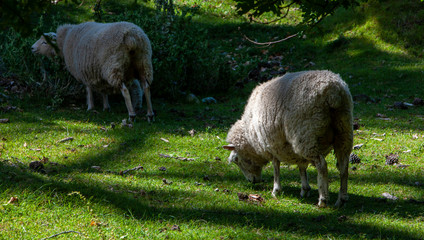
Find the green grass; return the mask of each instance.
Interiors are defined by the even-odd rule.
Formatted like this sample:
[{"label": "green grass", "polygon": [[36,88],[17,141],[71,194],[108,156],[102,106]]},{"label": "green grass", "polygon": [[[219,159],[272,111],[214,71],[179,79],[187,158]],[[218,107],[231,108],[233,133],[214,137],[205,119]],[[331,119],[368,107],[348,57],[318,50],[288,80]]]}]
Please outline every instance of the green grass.
[{"label": "green grass", "polygon": [[[418,38],[411,38],[412,32],[419,34],[421,29],[408,21],[409,9],[400,4],[395,8],[389,5],[397,1],[370,2],[354,10],[341,10],[314,29],[305,32],[306,38],[295,39],[265,48],[259,48],[245,41],[238,31],[238,27],[251,38],[261,42],[295,33],[299,29],[293,22],[270,25],[247,24],[245,18],[235,15],[234,4],[226,1],[175,1],[181,7],[199,6],[198,14],[193,15],[193,22],[211,34],[210,46],[226,53],[240,81],[245,79],[249,71],[276,55],[282,56],[281,65],[293,71],[308,69],[329,69],[340,74],[349,85],[352,95],[364,94],[377,100],[377,103],[355,102],[354,119],[361,127],[355,131],[354,144],[363,144],[362,148],[352,151],[363,160],[360,164],[351,165],[349,171],[349,201],[345,207],[338,209],[331,206],[322,209],[316,207],[318,197],[315,168],[308,169],[312,193],[308,199],[299,198],[301,184],[297,168],[293,166],[281,166],[283,194],[276,198],[271,197],[273,172],[270,164],[263,171],[264,182],[254,185],[247,182],[238,167],[227,163],[228,152],[222,149],[228,129],[240,116],[247,98],[256,82],[246,83],[243,89],[229,87],[228,92],[216,93],[217,104],[192,104],[153,97],[154,108],[157,112],[156,122],[149,124],[143,116],[139,117],[131,129],[120,124],[127,115],[121,96],[111,98],[112,112],[87,113],[84,101],[65,101],[59,108],[41,97],[1,99],[0,107],[17,106],[15,110],[0,111],[0,119],[8,118],[10,123],[0,123],[0,239],[41,239],[66,231],[77,231],[59,235],[53,239],[424,239],[424,126],[424,110],[422,106],[403,110],[391,108],[395,101],[411,102],[416,97],[424,98],[423,65]],[[334,157],[331,153],[328,157],[331,205],[337,200],[339,181]],[[266,200],[259,202],[239,201],[237,193],[260,194]],[[405,168],[385,165],[385,156],[396,152]],[[48,158],[42,173],[32,170],[28,164]],[[90,18],[91,12],[78,9],[81,14],[71,19],[76,22]],[[381,195],[386,192],[398,197],[397,201],[384,200]],[[142,170],[122,172],[142,165]],[[57,142],[68,137],[74,137],[71,141]],[[390,120],[378,118],[377,114],[385,115]],[[15,203],[7,203],[13,197],[18,198]],[[421,7],[408,2],[420,12]],[[0,89],[4,93],[13,96],[11,92]],[[296,13],[291,17],[297,21]],[[66,21],[57,17],[55,21]],[[195,129],[193,136],[188,132]],[[210,96],[199,94],[200,98]],[[404,9],[400,14],[396,9]],[[96,99],[97,107],[101,99]]]}]

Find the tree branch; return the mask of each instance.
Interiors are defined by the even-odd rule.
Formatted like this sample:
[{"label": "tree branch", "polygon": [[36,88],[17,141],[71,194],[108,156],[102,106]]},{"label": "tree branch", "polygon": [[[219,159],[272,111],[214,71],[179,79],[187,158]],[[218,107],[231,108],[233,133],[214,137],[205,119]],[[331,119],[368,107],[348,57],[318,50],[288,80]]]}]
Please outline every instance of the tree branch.
[{"label": "tree branch", "polygon": [[270,46],[270,45],[282,42],[297,36],[300,34],[298,33],[294,34],[287,37],[286,38],[275,41],[267,42],[263,42],[263,43],[252,40],[246,36],[246,35],[241,32],[240,27],[238,29],[241,35],[247,40],[252,43],[257,45],[261,45],[263,46],[265,45]]},{"label": "tree branch", "polygon": [[81,235],[85,235],[79,232],[70,230],[71,231],[66,231],[59,233],[53,235],[46,238],[40,239],[43,240],[44,240],[56,237],[63,234],[72,233],[76,233]]}]

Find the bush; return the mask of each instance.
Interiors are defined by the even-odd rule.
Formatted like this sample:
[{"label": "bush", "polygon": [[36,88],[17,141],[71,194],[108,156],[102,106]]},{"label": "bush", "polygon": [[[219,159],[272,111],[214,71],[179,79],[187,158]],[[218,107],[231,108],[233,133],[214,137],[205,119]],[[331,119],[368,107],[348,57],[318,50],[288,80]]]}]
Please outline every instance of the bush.
[{"label": "bush", "polygon": [[[234,75],[224,56],[220,54],[218,49],[211,47],[208,41],[208,30],[203,25],[192,22],[192,17],[198,10],[194,7],[187,7],[170,11],[166,9],[161,11],[152,9],[140,4],[117,5],[116,1],[105,1],[95,14],[91,11],[91,19],[96,19],[106,22],[125,21],[132,22],[139,26],[145,31],[152,43],[153,53],[154,81],[151,89],[154,96],[169,99],[177,99],[182,92],[190,92],[201,95],[226,91],[234,80]],[[70,95],[84,96],[82,84],[76,81],[64,68],[59,59],[55,62],[32,54],[30,50],[31,45],[37,40],[41,32],[54,31],[60,24],[89,21],[85,16],[81,9],[70,3],[52,6],[52,12],[41,17],[38,27],[33,30],[33,36],[28,38],[22,38],[16,31],[10,30],[0,37],[0,53],[7,68],[7,74],[14,74],[23,83],[29,86],[35,94],[39,93],[43,97],[50,96],[53,105],[59,103],[65,98]],[[78,10],[79,21],[72,13]],[[41,71],[39,66],[44,66],[46,74]]]},{"label": "bush", "polygon": [[[13,29],[9,29],[0,39],[0,51],[6,70],[3,74],[4,78],[12,78],[17,81],[19,85],[24,85],[28,90],[24,93],[37,97],[41,97],[49,101],[51,106],[55,107],[61,104],[65,97],[79,95],[84,94],[82,84],[76,81],[65,69],[60,59],[53,61],[44,57],[34,56],[31,51],[31,46],[38,39],[34,38],[24,38]],[[42,26],[43,22],[41,21],[39,26],[33,32],[38,31]]]},{"label": "bush", "polygon": [[140,7],[139,9],[127,11],[116,16],[110,16],[108,20],[119,21],[129,21],[134,23],[141,27],[147,34],[152,44],[153,52],[154,79],[152,90],[154,95],[172,99],[178,97],[181,92],[192,92],[196,94],[203,94],[227,90],[234,77],[228,64],[225,58],[218,50],[211,47],[208,40],[208,30],[200,24],[192,22],[192,15],[196,13],[196,8],[186,8],[183,10],[175,10],[175,14],[170,14],[169,11],[155,11],[147,15],[144,8]]}]

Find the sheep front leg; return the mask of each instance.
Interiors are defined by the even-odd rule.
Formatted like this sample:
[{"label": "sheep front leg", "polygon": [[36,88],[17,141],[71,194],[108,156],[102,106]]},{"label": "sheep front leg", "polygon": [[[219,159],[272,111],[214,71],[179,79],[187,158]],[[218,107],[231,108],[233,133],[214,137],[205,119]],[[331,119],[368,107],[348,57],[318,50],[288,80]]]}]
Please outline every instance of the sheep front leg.
[{"label": "sheep front leg", "polygon": [[319,156],[319,158],[315,161],[315,165],[317,169],[318,174],[317,181],[318,186],[319,198],[318,207],[326,207],[329,199],[328,186],[328,173],[327,164],[324,157],[323,156]]},{"label": "sheep front leg", "polygon": [[126,106],[127,106],[128,114],[129,112],[129,117],[130,121],[134,121],[134,120],[136,116],[134,109],[131,102],[131,97],[127,88],[124,83],[122,83],[121,90],[121,92],[124,98]]},{"label": "sheep front leg", "polygon": [[305,197],[309,197],[311,188],[308,181],[307,170],[308,165],[298,165],[300,174],[301,182],[302,185],[301,190],[300,196],[303,198]]},{"label": "sheep front leg", "polygon": [[144,94],[146,98],[147,110],[147,117],[149,122],[152,121],[154,121],[154,114],[152,106],[150,91],[150,86],[146,79],[145,79],[141,82],[143,83],[142,87],[143,87]]},{"label": "sheep front leg", "polygon": [[273,197],[276,197],[281,191],[280,173],[280,161],[276,160],[278,159],[273,159],[274,175],[274,184],[272,194]]},{"label": "sheep front leg", "polygon": [[108,100],[108,95],[106,94],[102,94],[103,102],[103,111],[110,111],[110,106]]},{"label": "sheep front leg", "polygon": [[90,87],[86,86],[87,96],[87,104],[88,106],[87,111],[95,110],[94,109],[94,104],[93,95],[92,91]]},{"label": "sheep front leg", "polygon": [[336,156],[338,161],[337,162],[337,167],[340,173],[340,188],[338,198],[335,205],[336,207],[340,207],[344,205],[345,201],[346,203],[348,199],[347,188],[348,190],[348,172],[349,154],[345,154],[344,156]]}]

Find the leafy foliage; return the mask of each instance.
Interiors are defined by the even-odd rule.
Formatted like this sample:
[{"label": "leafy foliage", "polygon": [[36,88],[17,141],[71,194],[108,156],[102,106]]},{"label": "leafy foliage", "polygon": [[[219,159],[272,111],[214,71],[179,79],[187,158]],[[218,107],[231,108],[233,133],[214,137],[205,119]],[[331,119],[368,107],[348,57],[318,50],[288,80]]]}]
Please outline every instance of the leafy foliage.
[{"label": "leafy foliage", "polygon": [[302,13],[303,18],[303,22],[307,24],[314,24],[320,21],[330,14],[333,14],[336,9],[340,7],[344,7],[347,8],[358,4],[358,0],[328,0],[324,1],[320,0],[236,0],[238,12],[241,14],[247,14],[250,16],[256,17],[261,15],[267,12],[271,12],[280,18],[284,18],[292,7],[298,6]]},{"label": "leafy foliage", "polygon": [[40,13],[41,13],[50,5],[50,0],[33,0],[29,1],[17,0],[0,0],[0,28],[5,29],[12,27],[17,31],[21,33],[26,36],[32,32],[32,29],[36,23]]}]

